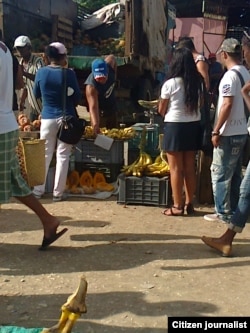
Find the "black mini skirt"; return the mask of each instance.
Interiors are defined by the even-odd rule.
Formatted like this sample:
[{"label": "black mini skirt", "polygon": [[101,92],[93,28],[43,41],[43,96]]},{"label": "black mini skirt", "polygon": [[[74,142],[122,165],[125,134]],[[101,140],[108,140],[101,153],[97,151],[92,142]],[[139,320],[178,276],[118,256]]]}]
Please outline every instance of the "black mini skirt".
[{"label": "black mini skirt", "polygon": [[163,147],[164,151],[168,152],[175,151],[195,151],[200,149],[201,145],[201,128],[200,121],[193,122],[164,122],[164,140]]}]

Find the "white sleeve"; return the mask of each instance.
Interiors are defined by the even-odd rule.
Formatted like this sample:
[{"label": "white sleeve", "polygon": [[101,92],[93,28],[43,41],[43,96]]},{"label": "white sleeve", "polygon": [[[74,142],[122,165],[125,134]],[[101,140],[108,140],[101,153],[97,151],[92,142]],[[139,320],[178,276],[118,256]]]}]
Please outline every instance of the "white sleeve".
[{"label": "white sleeve", "polygon": [[169,99],[173,90],[174,80],[175,79],[170,79],[166,81],[165,81],[161,89],[161,98],[164,99]]}]

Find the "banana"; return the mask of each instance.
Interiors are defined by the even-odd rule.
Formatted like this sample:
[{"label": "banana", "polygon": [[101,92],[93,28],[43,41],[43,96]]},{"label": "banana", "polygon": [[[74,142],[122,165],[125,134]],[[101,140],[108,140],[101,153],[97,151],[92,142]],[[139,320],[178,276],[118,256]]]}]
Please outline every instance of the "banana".
[{"label": "banana", "polygon": [[162,153],[156,157],[154,163],[147,165],[146,169],[145,170],[145,174],[148,176],[157,176],[161,177],[166,175],[169,174],[169,166],[165,157],[165,153],[164,152],[160,152]]},{"label": "banana", "polygon": [[149,170],[153,171],[156,170],[160,169],[166,165],[161,162],[159,163],[155,163],[148,165],[146,169]]},{"label": "banana", "polygon": [[152,164],[152,159],[150,155],[146,153],[144,153],[145,157],[145,164],[148,165]]},{"label": "banana", "polygon": [[162,176],[160,177],[168,175],[170,171],[169,166],[169,165],[165,163],[165,166],[163,163],[153,168],[148,169],[148,167],[145,171],[145,174],[149,176]]},{"label": "banana", "polygon": [[135,166],[133,169],[132,175],[137,177],[141,177],[143,173],[143,168],[144,170],[143,166]]},{"label": "banana", "polygon": [[[118,128],[107,129],[106,127],[101,127],[100,130],[101,134],[105,135],[114,139],[123,140],[129,139],[135,137],[136,133],[136,130],[132,127],[122,128],[118,129]],[[92,139],[95,137],[94,134],[93,127],[91,126],[86,126],[85,129],[84,137],[87,139]]]},{"label": "banana", "polygon": [[141,154],[140,152],[139,159],[138,163],[136,163],[136,166],[143,166],[145,162],[145,156],[142,152]]},{"label": "banana", "polygon": [[131,164],[127,166],[122,166],[124,167],[120,170],[126,175],[124,176],[130,176],[132,175],[138,177],[142,177],[144,173],[144,172],[149,165],[152,165],[152,159],[150,155],[143,151],[141,151],[139,157]]},{"label": "banana", "polygon": [[121,169],[122,173],[123,171],[125,175],[128,176],[132,175],[134,166],[138,163],[139,159],[139,158],[136,160],[131,164],[127,166],[125,166]]},{"label": "banana", "polygon": [[158,163],[157,164],[161,162],[162,160],[162,159],[161,155],[158,155],[155,159],[154,163]]}]

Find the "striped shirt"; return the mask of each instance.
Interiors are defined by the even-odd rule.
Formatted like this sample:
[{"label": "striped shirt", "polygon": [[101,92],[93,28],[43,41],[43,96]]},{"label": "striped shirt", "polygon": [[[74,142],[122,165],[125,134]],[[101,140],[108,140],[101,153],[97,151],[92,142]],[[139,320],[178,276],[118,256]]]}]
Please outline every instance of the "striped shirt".
[{"label": "striped shirt", "polygon": [[[36,99],[33,93],[34,81],[26,77],[22,78],[24,79],[25,87],[27,88],[28,96],[28,101],[32,108],[40,114],[42,109],[42,106],[41,99]],[[35,75],[38,69],[44,66],[44,63],[41,57],[35,56],[37,55],[32,54],[27,64],[24,64],[23,59],[20,60],[20,63],[23,67],[25,72]]]}]

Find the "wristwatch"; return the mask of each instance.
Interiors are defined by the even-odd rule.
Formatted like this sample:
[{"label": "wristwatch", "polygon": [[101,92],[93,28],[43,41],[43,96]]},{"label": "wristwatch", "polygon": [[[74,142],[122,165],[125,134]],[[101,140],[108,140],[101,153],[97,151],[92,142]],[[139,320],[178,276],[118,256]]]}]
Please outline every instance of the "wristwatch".
[{"label": "wristwatch", "polygon": [[213,136],[219,136],[220,134],[220,132],[216,131],[212,131],[211,134]]}]

